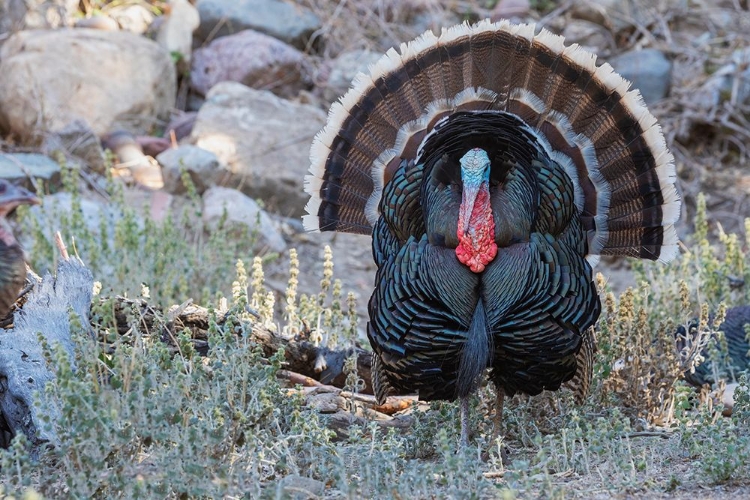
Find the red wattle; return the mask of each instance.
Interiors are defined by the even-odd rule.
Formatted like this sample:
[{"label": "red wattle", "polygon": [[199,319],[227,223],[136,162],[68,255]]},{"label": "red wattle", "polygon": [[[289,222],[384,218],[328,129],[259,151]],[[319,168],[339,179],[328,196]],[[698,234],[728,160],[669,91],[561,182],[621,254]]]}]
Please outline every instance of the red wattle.
[{"label": "red wattle", "polygon": [[495,226],[489,201],[489,191],[485,184],[477,195],[468,224],[463,217],[459,216],[457,232],[459,243],[456,249],[456,255],[459,261],[470,268],[472,272],[479,273],[483,271],[488,263],[492,261],[497,254],[497,245],[494,240],[494,232]]}]

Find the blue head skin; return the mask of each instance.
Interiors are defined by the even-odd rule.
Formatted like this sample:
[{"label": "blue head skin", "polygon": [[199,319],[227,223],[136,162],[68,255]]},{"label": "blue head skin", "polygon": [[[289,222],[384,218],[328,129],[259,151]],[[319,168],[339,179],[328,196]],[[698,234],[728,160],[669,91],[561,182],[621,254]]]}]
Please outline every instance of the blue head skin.
[{"label": "blue head skin", "polygon": [[470,221],[476,198],[481,186],[485,183],[489,184],[490,170],[490,160],[486,152],[479,148],[475,148],[468,151],[460,160],[463,185],[462,200],[459,216],[459,220],[463,222],[464,234],[468,233],[470,226]]}]

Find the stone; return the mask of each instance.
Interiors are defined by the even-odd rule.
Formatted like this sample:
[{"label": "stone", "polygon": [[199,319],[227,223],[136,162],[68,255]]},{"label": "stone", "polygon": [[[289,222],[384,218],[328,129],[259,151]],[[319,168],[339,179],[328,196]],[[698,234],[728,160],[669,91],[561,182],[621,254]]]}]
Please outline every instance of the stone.
[{"label": "stone", "polygon": [[222,82],[211,89],[199,113],[189,142],[218,155],[219,161],[227,166],[233,178],[224,185],[240,185],[243,192],[254,198],[262,199],[267,206],[286,216],[302,216],[307,199],[303,185],[309,166],[309,151],[312,140],[325,123],[326,113],[318,108],[281,99],[268,91],[255,90],[235,82]]},{"label": "stone", "polygon": [[521,18],[529,14],[530,9],[530,4],[529,0],[500,0],[493,9],[490,18],[494,22],[504,19]]},{"label": "stone", "polygon": [[192,54],[193,32],[198,28],[200,21],[198,10],[186,0],[171,0],[169,12],[164,16],[157,30],[156,40],[167,52],[171,54],[175,53],[180,54],[187,67],[192,58]]},{"label": "stone", "polygon": [[291,474],[284,477],[280,482],[281,487],[283,491],[283,497],[293,500],[307,500],[321,498],[325,495],[325,483],[315,479],[309,478],[294,474]]},{"label": "stone", "polygon": [[617,72],[626,79],[632,82],[631,88],[637,88],[641,93],[646,104],[652,104],[662,99],[668,95],[670,86],[672,63],[662,52],[656,49],[631,50],[607,60]]},{"label": "stone", "polygon": [[207,46],[195,51],[190,77],[192,87],[198,92],[204,95],[216,84],[223,81],[236,81],[253,88],[266,89],[285,97],[294,97],[302,90],[311,86],[312,69],[304,54],[295,48],[269,36],[253,30],[246,30],[239,33],[216,39]]},{"label": "stone", "polygon": [[11,181],[15,184],[22,184],[29,188],[33,188],[33,179],[40,179],[49,185],[57,185],[60,181],[60,175],[61,169],[59,164],[45,155],[33,153],[18,153],[12,154],[0,153],[0,178]]},{"label": "stone", "polygon": [[120,31],[120,26],[116,20],[109,16],[104,14],[78,19],[74,25],[77,28],[87,28],[108,31]]},{"label": "stone", "polygon": [[[71,192],[58,192],[44,196],[42,205],[36,205],[29,208],[29,214],[37,220],[41,227],[50,228],[61,228],[61,216],[69,217],[73,209],[73,202]],[[91,234],[100,235],[100,222],[103,217],[107,226],[113,227],[123,215],[113,205],[97,200],[83,196],[79,196],[78,201],[81,211],[82,220]],[[30,235],[20,234],[19,240],[24,248],[33,249],[33,241]],[[54,245],[52,231],[44,231],[44,235],[50,244]],[[143,220],[137,216],[136,221],[139,227],[143,227]],[[109,245],[114,245],[114,234],[109,237]]]},{"label": "stone", "polygon": [[120,5],[111,6],[106,10],[106,14],[110,17],[115,20],[121,29],[127,31],[138,34],[143,34],[148,30],[155,17],[153,13],[143,5],[137,4],[124,4]]},{"label": "stone", "polygon": [[30,29],[37,29],[56,28],[70,25],[73,15],[78,11],[79,0],[0,0],[0,33],[13,32]]},{"label": "stone", "polygon": [[217,157],[214,153],[190,144],[186,144],[173,149],[167,149],[156,157],[157,162],[162,166],[162,175],[164,182],[164,189],[173,194],[181,194],[187,192],[182,180],[183,169],[187,172],[197,192],[201,194],[216,183],[221,177],[227,173],[225,168],[221,166]]},{"label": "stone", "polygon": [[116,126],[139,133],[151,128],[157,119],[166,118],[174,105],[176,93],[176,74],[170,55],[156,43],[132,33],[102,31],[82,28],[50,31],[24,31],[11,36],[0,51],[0,128],[26,142],[31,142],[48,132],[55,132],[64,128],[76,119],[86,121],[96,135],[102,135]]},{"label": "stone", "polygon": [[184,138],[189,136],[194,126],[197,116],[197,112],[193,111],[188,112],[182,112],[174,115],[171,120],[165,128],[165,137],[170,137],[173,132],[176,141],[180,141]]},{"label": "stone", "polygon": [[376,63],[381,58],[382,54],[367,50],[356,50],[343,53],[333,61],[328,78],[323,91],[324,98],[331,102],[337,99],[345,93],[350,87],[355,76],[360,72],[367,73],[370,66]]},{"label": "stone", "polygon": [[230,224],[237,224],[245,226],[252,232],[256,230],[261,240],[261,246],[265,246],[273,252],[283,252],[286,248],[285,241],[269,217],[254,200],[237,190],[219,186],[215,186],[208,189],[203,195],[203,220],[210,228],[215,229],[226,212],[227,216],[226,222]]},{"label": "stone", "polygon": [[196,6],[200,15],[200,25],[196,33],[198,40],[202,42],[242,31],[246,29],[252,29],[269,35],[302,50],[306,48],[312,34],[321,28],[321,21],[313,12],[306,8],[279,0],[198,0]]},{"label": "stone", "polygon": [[66,157],[70,155],[80,160],[87,168],[103,174],[105,170],[105,154],[100,140],[86,122],[81,120],[75,120],[62,129],[45,137],[40,150],[49,156],[53,156],[58,153],[63,153]]}]

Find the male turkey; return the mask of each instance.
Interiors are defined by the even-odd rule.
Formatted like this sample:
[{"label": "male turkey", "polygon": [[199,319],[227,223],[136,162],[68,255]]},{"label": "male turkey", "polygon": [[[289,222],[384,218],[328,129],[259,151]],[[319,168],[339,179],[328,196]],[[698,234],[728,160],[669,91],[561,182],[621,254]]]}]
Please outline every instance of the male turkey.
[{"label": "male turkey", "polygon": [[[750,339],[746,332],[746,328],[750,327],[750,305],[729,308],[726,312],[725,320],[716,330],[723,332],[724,341],[726,346],[726,358],[722,360],[712,360],[708,345],[700,351],[704,361],[693,370],[684,372],[685,381],[698,388],[706,384],[716,384],[715,375],[726,376],[728,382],[734,382],[738,372],[746,371],[750,372]],[[675,332],[678,350],[682,350],[691,343],[697,341],[698,333],[697,329],[699,320],[697,318],[690,320],[687,327],[680,325]],[[710,342],[717,342],[716,335]]]},{"label": "male turkey", "polygon": [[27,273],[24,252],[14,235],[7,219],[8,214],[21,204],[35,204],[39,202],[38,198],[30,192],[5,180],[0,179],[0,320],[6,316],[17,299],[23,287]]},{"label": "male turkey", "polygon": [[373,234],[373,255],[378,268],[369,313],[368,336],[374,351],[373,384],[379,402],[391,393],[417,393],[422,400],[461,400],[462,444],[468,443],[468,398],[486,367],[498,392],[497,425],[504,395],[555,390],[574,377],[586,386],[595,347],[590,329],[600,315],[600,302],[592,278],[592,266],[600,255],[623,255],[667,262],[679,252],[674,225],[680,214],[673,161],[658,126],[637,92],[607,64],[596,67],[595,56],[544,30],[535,35],[535,26],[483,22],[472,26],[460,25],[443,31],[439,38],[429,32],[382,57],[368,75],[358,74],[350,91],[331,107],[327,124],[313,142],[306,191],[310,195],[305,222],[307,229]]}]

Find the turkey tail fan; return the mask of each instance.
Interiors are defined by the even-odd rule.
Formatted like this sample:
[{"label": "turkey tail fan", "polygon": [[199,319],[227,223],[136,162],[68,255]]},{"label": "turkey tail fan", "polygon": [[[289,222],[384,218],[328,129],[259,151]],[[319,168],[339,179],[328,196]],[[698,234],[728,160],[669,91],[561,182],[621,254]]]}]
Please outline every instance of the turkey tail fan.
[{"label": "turkey tail fan", "polygon": [[379,203],[384,185],[391,179],[403,159],[417,161],[423,139],[430,133],[439,133],[440,121],[455,111],[511,113],[522,119],[539,139],[549,157],[561,165],[574,183],[576,204],[588,234],[588,258],[594,263],[600,255],[624,255],[668,262],[678,253],[678,240],[673,224],[679,219],[680,201],[674,184],[676,175],[673,160],[655,118],[650,114],[637,90],[629,90],[629,83],[614,72],[610,64],[596,65],[596,56],[575,45],[565,46],[561,37],[528,25],[483,21],[475,25],[460,25],[443,31],[439,37],[429,32],[395,50],[391,49],[372,67],[369,75],[359,73],[348,93],[331,106],[326,127],[316,136],[312,146],[310,174],[306,178],[306,192],[311,196],[304,225],[311,230],[333,230],[369,234],[379,215]]}]

